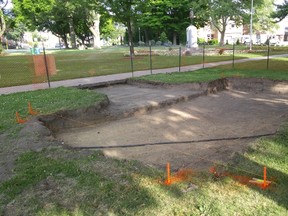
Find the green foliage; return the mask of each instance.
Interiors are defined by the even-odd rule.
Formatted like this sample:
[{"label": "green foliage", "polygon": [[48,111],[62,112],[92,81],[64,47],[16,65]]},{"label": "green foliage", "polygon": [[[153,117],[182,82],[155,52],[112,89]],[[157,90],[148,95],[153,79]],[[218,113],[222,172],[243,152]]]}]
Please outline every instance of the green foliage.
[{"label": "green foliage", "polygon": [[3,49],[3,47],[1,43],[0,44],[0,55],[2,53]]},{"label": "green foliage", "polygon": [[216,39],[212,39],[208,41],[208,44],[211,45],[218,45],[219,43],[220,42]]},{"label": "green foliage", "polygon": [[[169,41],[175,41],[172,39],[177,39],[180,43],[186,42],[185,30],[190,23],[189,17],[189,13],[192,3],[202,3],[198,0],[192,2],[188,0],[161,0],[153,1],[149,0],[141,9],[141,15],[138,19],[139,24],[141,28],[146,29],[149,39],[158,39],[160,33],[165,32],[167,36]],[[209,18],[197,16],[193,22],[197,27],[203,26],[205,22]]]},{"label": "green foliage", "polygon": [[253,30],[257,32],[273,32],[274,29],[278,27],[272,15],[274,11],[275,6],[273,4],[274,1],[272,0],[263,0],[263,4],[257,5],[255,7],[256,12],[253,15]]},{"label": "green foliage", "polygon": [[203,38],[198,38],[197,41],[198,44],[201,45],[206,43],[205,39]]},{"label": "green foliage", "polygon": [[167,36],[165,32],[162,32],[159,37],[159,40],[163,43],[167,42],[168,40]]},{"label": "green foliage", "polygon": [[237,38],[236,45],[240,45],[240,40],[238,39]]},{"label": "green foliage", "polygon": [[272,15],[273,17],[274,18],[278,18],[279,21],[283,20],[288,14],[288,1],[286,0],[282,3],[283,4],[277,5],[276,13],[275,11]]}]

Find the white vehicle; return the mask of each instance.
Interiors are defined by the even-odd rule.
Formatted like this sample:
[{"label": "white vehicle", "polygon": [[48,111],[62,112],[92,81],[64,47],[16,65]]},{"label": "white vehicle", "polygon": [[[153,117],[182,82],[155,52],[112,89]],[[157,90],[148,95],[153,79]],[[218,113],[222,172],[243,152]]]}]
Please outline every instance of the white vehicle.
[{"label": "white vehicle", "polygon": [[275,36],[271,36],[269,39],[269,44],[273,46],[276,46],[280,44],[280,43],[279,39]]}]

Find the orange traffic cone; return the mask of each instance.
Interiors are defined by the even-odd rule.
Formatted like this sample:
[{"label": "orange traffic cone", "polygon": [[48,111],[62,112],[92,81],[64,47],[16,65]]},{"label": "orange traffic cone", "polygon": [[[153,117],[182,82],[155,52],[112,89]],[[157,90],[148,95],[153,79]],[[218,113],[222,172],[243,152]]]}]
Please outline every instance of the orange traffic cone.
[{"label": "orange traffic cone", "polygon": [[17,123],[22,124],[26,122],[27,120],[26,119],[22,119],[19,114],[20,113],[16,112],[16,119]]},{"label": "orange traffic cone", "polygon": [[32,107],[30,102],[28,102],[28,110],[30,115],[36,115],[39,113],[36,111],[34,111]]}]

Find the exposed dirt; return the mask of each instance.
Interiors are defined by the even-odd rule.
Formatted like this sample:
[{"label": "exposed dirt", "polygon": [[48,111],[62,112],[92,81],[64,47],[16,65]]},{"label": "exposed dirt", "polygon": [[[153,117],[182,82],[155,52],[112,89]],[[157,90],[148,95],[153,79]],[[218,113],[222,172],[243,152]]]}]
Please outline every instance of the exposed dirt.
[{"label": "exposed dirt", "polygon": [[[150,165],[164,167],[166,162],[171,161],[173,170],[185,166],[199,169],[208,167],[214,161],[226,162],[232,157],[234,153],[243,151],[253,139],[191,143],[181,143],[181,141],[255,135],[274,132],[288,119],[288,82],[278,82],[260,79],[226,79],[208,83],[198,83],[179,85],[171,85],[156,83],[129,83],[129,85],[117,85],[95,90],[105,93],[109,97],[97,106],[78,110],[62,111],[53,115],[38,117],[25,124],[17,137],[8,136],[9,131],[5,134],[0,134],[0,182],[4,181],[13,175],[14,161],[22,153],[28,151],[39,151],[44,148],[60,146],[63,139],[67,147],[102,147],[123,145],[127,148],[107,148],[103,150],[105,155],[113,157],[139,160]],[[156,142],[166,142],[176,141],[180,143],[167,145],[155,145]],[[39,119],[45,122],[56,134],[57,140],[53,137],[51,132]],[[133,147],[133,144],[146,144],[150,145],[139,147]],[[228,82],[230,90],[222,91],[228,87]],[[69,127],[78,127],[73,129]]]},{"label": "exposed dirt", "polygon": [[[64,140],[65,144],[74,147],[104,147],[104,154],[112,157],[138,160],[146,164],[163,168],[168,161],[172,163],[173,170],[182,167],[188,167],[196,169],[205,169],[215,162],[227,162],[237,152],[242,152],[254,139],[225,140],[221,141],[190,143],[180,141],[189,141],[260,135],[275,132],[288,117],[288,83],[259,79],[229,79],[229,90],[207,95],[207,91],[214,93],[227,87],[227,80],[217,81],[213,83],[184,85],[159,85],[154,83],[148,86],[142,82],[140,86],[122,85],[114,86],[97,90],[107,94],[111,103],[106,112],[111,116],[126,113],[114,121],[100,122],[96,124],[61,132],[56,135],[58,139]],[[175,144],[159,144],[159,142],[178,142]],[[150,144],[135,148],[134,144]]]}]

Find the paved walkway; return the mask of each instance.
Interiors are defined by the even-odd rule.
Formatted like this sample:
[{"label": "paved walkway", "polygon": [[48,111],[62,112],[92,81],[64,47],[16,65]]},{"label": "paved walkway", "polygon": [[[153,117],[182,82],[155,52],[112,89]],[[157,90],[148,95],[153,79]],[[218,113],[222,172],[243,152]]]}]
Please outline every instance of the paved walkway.
[{"label": "paved walkway", "polygon": [[[51,82],[51,87],[54,88],[62,86],[68,87],[72,87],[90,85],[103,83],[123,80],[132,77],[132,73],[131,72],[127,73],[117,74],[112,75],[100,76],[83,78],[66,80],[60,81]],[[0,94],[8,94],[12,93],[30,91],[40,89],[44,89],[48,88],[48,83],[41,83],[39,84],[34,84],[17,86],[0,88]],[[203,68],[203,64],[196,64],[198,65],[181,66],[181,72],[194,71]],[[173,67],[175,68],[155,69],[153,70],[153,74],[166,73],[176,72],[179,71],[179,67]],[[205,64],[205,68],[213,67],[221,65],[232,64],[232,61],[221,61],[223,62],[207,63]],[[261,60],[268,59],[265,55],[264,57],[260,57],[252,58],[247,59],[235,60],[235,63],[240,63],[244,62]],[[137,77],[145,75],[148,75],[152,72],[149,70],[145,70],[143,71],[137,71],[133,73],[133,77]],[[270,56],[270,58],[284,57],[288,57],[288,54],[278,55]]]}]

